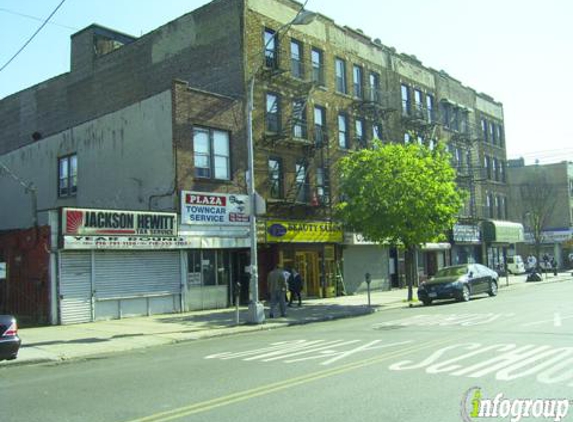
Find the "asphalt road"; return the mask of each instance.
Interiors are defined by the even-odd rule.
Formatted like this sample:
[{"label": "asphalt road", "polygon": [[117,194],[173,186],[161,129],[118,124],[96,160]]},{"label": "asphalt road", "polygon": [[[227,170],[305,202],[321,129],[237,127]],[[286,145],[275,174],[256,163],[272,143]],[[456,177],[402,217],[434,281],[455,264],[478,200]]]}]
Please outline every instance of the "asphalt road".
[{"label": "asphalt road", "polygon": [[[573,281],[529,286],[499,293],[497,298],[476,298],[467,303],[444,302],[432,306],[387,310],[369,316],[152,348],[139,352],[66,363],[0,368],[0,418],[1,422],[100,421],[123,422],[196,421],[416,421],[510,420],[529,412],[530,417],[521,420],[573,420],[573,356],[573,309],[569,301],[573,294]],[[471,416],[476,403],[481,403],[482,418]],[[498,411],[498,417],[482,417],[492,413]]]}]

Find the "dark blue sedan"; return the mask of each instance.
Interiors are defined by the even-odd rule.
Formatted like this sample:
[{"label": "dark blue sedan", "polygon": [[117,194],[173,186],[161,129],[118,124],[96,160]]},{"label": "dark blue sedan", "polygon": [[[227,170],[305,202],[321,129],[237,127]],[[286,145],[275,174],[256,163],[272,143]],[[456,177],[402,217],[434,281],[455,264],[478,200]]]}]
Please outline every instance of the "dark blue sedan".
[{"label": "dark blue sedan", "polygon": [[466,264],[446,267],[441,268],[434,276],[427,281],[421,283],[418,289],[418,298],[425,305],[430,305],[434,299],[455,299],[459,301],[469,301],[471,296],[479,294],[487,294],[490,296],[496,296],[498,287],[498,274],[487,267],[480,264]]},{"label": "dark blue sedan", "polygon": [[0,315],[0,360],[11,360],[16,359],[20,347],[21,341],[18,335],[18,331],[16,319],[10,315]]}]

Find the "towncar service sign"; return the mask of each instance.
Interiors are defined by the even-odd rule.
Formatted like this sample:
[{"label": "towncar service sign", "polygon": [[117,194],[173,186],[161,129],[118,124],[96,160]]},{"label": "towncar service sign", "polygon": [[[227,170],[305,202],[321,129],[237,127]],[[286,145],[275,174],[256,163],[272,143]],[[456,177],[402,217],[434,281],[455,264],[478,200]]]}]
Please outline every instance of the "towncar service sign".
[{"label": "towncar service sign", "polygon": [[62,231],[64,235],[82,236],[99,235],[126,236],[176,236],[178,228],[177,221],[177,214],[173,213],[144,212],[113,210],[82,209],[72,208],[63,208],[62,213]]},{"label": "towncar service sign", "polygon": [[211,193],[199,192],[181,191],[181,204],[182,202],[181,216],[182,224],[193,225],[247,225],[249,222],[249,217],[250,211],[248,195]]}]

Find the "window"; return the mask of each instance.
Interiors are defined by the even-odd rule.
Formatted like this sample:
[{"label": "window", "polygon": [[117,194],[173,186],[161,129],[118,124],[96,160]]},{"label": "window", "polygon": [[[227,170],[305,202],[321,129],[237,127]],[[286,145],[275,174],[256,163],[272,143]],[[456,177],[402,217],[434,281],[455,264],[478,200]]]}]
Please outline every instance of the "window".
[{"label": "window", "polygon": [[501,161],[499,163],[500,181],[505,182],[506,182],[505,167],[506,166],[505,162]]},{"label": "window", "polygon": [[372,126],[372,139],[377,139],[382,140],[383,138],[383,127],[381,124],[377,123],[373,123]]},{"label": "window", "polygon": [[404,134],[404,143],[406,144],[410,143],[411,139],[411,137],[409,133],[407,132],[405,133]]},{"label": "window", "polygon": [[363,98],[363,71],[362,67],[357,65],[353,65],[353,95],[358,98]]},{"label": "window", "polygon": [[315,106],[314,111],[314,139],[316,146],[321,146],[326,140],[326,128],[325,124],[326,120],[325,115],[325,109],[319,106]]},{"label": "window", "polygon": [[307,165],[302,161],[296,162],[296,174],[295,178],[296,186],[296,201],[305,203],[309,202],[309,188],[307,170]]},{"label": "window", "polygon": [[58,197],[66,197],[75,196],[77,192],[77,154],[73,154],[58,159],[59,174],[58,193]]},{"label": "window", "polygon": [[498,196],[497,199],[497,217],[501,219],[505,219],[506,216],[504,214],[505,202],[505,198],[501,196]]},{"label": "window", "polygon": [[490,122],[489,127],[490,131],[489,134],[489,138],[492,144],[496,144],[496,131],[495,124],[494,122]]},{"label": "window", "polygon": [[460,113],[460,109],[456,107],[452,107],[451,109],[450,124],[450,128],[455,131],[459,131]]},{"label": "window", "polygon": [[194,165],[195,169],[195,176],[201,178],[212,178],[220,180],[230,180],[230,156],[229,133],[225,131],[196,127],[193,132]]},{"label": "window", "polygon": [[487,179],[490,180],[492,179],[492,170],[491,161],[490,157],[486,156],[484,158],[484,167],[486,174]]},{"label": "window", "polygon": [[279,158],[269,158],[268,163],[269,178],[270,190],[270,197],[276,199],[282,198],[283,192],[283,174],[282,163]]},{"label": "window", "polygon": [[488,218],[494,218],[494,198],[492,193],[488,193],[486,197],[486,206],[487,210],[486,211]]},{"label": "window", "polygon": [[379,74],[372,72],[369,76],[369,84],[367,96],[368,100],[374,102],[379,103],[381,99],[380,92],[380,78]]},{"label": "window", "polygon": [[338,116],[338,131],[339,147],[344,149],[348,149],[349,147],[348,137],[347,124],[347,118],[345,114],[341,113]]},{"label": "window", "polygon": [[442,119],[442,123],[445,128],[450,128],[450,104],[445,101],[441,101],[440,104],[440,114]]},{"label": "window", "polygon": [[312,81],[320,86],[324,86],[324,76],[323,53],[320,49],[313,48],[311,52],[312,70]]},{"label": "window", "polygon": [[356,146],[359,147],[366,147],[366,140],[364,134],[364,120],[360,119],[356,119],[355,124],[355,134]]},{"label": "window", "polygon": [[414,104],[417,115],[421,117],[423,109],[423,95],[420,89],[414,89]]},{"label": "window", "polygon": [[279,99],[278,95],[271,93],[266,93],[266,113],[265,117],[266,123],[266,132],[277,133],[280,131],[280,108]]},{"label": "window", "polygon": [[275,31],[271,29],[266,28],[264,32],[264,48],[265,62],[265,66],[272,69],[278,69],[278,42]]},{"label": "window", "polygon": [[406,84],[401,84],[401,89],[402,111],[402,115],[410,115],[411,111],[411,102],[409,88]]},{"label": "window", "polygon": [[497,125],[498,137],[499,145],[502,147],[504,147],[504,135],[503,126],[501,125]]},{"label": "window", "polygon": [[491,162],[492,168],[492,178],[497,181],[499,180],[498,165],[497,160],[496,158],[492,158]]},{"label": "window", "polygon": [[484,142],[488,142],[488,124],[487,120],[483,119],[481,121],[482,130],[482,134]]},{"label": "window", "polygon": [[327,204],[329,200],[328,178],[328,174],[326,169],[322,167],[318,167],[316,170],[316,190],[317,198],[320,204]]},{"label": "window", "polygon": [[293,136],[297,138],[307,139],[308,135],[307,130],[306,105],[305,100],[294,100],[293,103]]},{"label": "window", "polygon": [[338,92],[346,94],[347,93],[346,76],[346,70],[345,61],[339,58],[335,58],[335,67],[336,85],[336,89]]},{"label": "window", "polygon": [[462,109],[461,113],[460,122],[460,131],[463,133],[468,133],[469,129],[469,116],[467,111]]},{"label": "window", "polygon": [[426,107],[427,119],[430,123],[434,122],[434,98],[431,94],[427,94],[426,97]]},{"label": "window", "polygon": [[303,74],[303,49],[302,44],[298,41],[293,39],[291,42],[291,72],[294,77],[302,79],[304,75]]}]

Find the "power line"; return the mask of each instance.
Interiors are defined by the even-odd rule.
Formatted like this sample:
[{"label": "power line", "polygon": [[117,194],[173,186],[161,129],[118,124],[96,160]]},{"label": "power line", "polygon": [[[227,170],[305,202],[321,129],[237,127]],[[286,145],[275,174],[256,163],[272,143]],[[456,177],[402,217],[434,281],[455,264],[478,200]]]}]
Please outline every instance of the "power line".
[{"label": "power line", "polygon": [[[45,20],[43,19],[35,16],[22,13],[18,12],[8,9],[4,8],[0,8],[0,11],[14,15],[23,17],[42,22]],[[62,24],[55,22],[48,22],[48,24],[61,27],[63,28],[72,30],[77,31],[80,29],[78,28]]]},{"label": "power line", "polygon": [[26,47],[35,37],[43,28],[48,22],[51,18],[63,4],[66,0],[62,0],[58,5],[46,19],[42,24],[34,33],[24,44],[0,69],[0,72],[6,68]]}]

